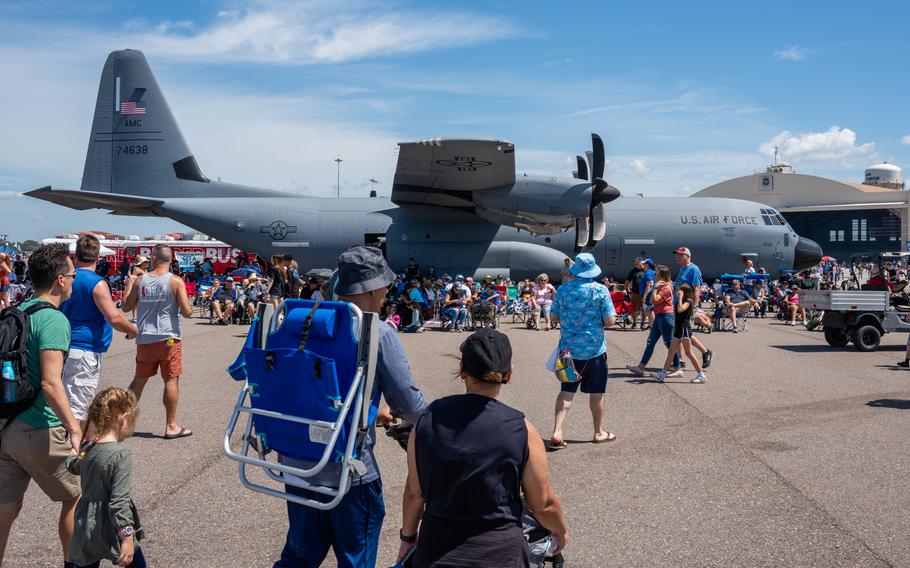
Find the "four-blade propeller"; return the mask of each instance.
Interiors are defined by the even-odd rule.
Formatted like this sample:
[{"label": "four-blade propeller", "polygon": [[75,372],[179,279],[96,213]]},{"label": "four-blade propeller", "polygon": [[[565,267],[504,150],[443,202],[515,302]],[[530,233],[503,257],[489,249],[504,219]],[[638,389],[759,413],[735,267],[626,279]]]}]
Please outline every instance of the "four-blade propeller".
[{"label": "four-blade propeller", "polygon": [[[603,178],[605,167],[605,152],[602,138],[597,133],[592,133],[592,150],[587,152],[585,158],[576,155],[577,167],[577,172],[573,172],[578,179],[590,180],[592,184],[592,194],[588,216],[582,219],[576,219],[576,253],[588,248],[592,247],[606,235],[607,225],[605,204],[618,198],[620,194],[618,189],[608,184]],[[587,177],[590,170],[591,176]]]}]

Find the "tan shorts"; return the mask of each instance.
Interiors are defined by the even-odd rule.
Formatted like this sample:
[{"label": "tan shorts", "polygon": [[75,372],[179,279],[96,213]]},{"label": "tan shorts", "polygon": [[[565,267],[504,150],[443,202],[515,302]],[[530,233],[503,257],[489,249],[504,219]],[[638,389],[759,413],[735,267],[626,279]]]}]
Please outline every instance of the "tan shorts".
[{"label": "tan shorts", "polygon": [[79,478],[66,470],[65,461],[72,453],[68,432],[61,426],[53,428],[36,428],[16,419],[3,430],[0,436],[0,503],[14,503],[20,501],[26,493],[30,480],[34,480],[41,489],[52,501],[59,502],[70,500],[81,494]]},{"label": "tan shorts", "polygon": [[175,380],[183,373],[182,354],[182,345],[180,340],[174,340],[172,344],[167,341],[138,345],[136,359],[136,378],[148,378],[157,374],[160,366],[161,377],[166,381]]}]

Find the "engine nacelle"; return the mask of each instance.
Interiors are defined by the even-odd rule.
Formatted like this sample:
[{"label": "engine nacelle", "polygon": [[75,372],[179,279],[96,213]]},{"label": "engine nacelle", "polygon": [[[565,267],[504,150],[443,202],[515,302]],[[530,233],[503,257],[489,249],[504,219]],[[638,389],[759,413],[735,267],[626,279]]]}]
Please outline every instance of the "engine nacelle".
[{"label": "engine nacelle", "polygon": [[524,229],[537,234],[554,234],[564,229],[574,227],[576,219],[588,217],[593,189],[590,183],[573,179],[543,178],[526,176],[518,179],[513,186],[473,192],[471,198],[478,216],[493,223]]}]

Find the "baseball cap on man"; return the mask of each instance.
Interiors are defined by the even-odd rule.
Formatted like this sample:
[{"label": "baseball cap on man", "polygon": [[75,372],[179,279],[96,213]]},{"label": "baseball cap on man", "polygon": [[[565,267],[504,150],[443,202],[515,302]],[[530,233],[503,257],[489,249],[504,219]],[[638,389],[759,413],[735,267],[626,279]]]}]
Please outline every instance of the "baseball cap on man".
[{"label": "baseball cap on man", "polygon": [[396,275],[389,267],[379,248],[370,246],[359,245],[349,249],[341,254],[338,259],[337,268],[338,281],[335,288],[335,294],[347,296],[370,292],[381,288],[385,288],[396,281]]},{"label": "baseball cap on man", "polygon": [[456,281],[464,281],[465,279],[464,275],[458,274],[455,278]]},{"label": "baseball cap on man", "polygon": [[571,274],[581,278],[595,278],[602,273],[601,268],[597,265],[593,256],[589,253],[581,253],[576,257],[574,265],[570,269]]},{"label": "baseball cap on man", "polygon": [[[465,371],[474,378],[485,382],[502,383],[508,382],[505,378],[511,369],[512,351],[508,337],[502,333],[489,328],[483,328],[467,338],[460,348]],[[498,380],[485,377],[490,372],[497,373],[502,377]]]},{"label": "baseball cap on man", "polygon": [[673,251],[673,254],[683,254],[688,256],[691,257],[691,252],[688,248],[684,246],[680,246],[679,248]]},{"label": "baseball cap on man", "polygon": [[650,258],[644,260],[644,263],[651,266],[654,266],[655,264],[654,260]]}]

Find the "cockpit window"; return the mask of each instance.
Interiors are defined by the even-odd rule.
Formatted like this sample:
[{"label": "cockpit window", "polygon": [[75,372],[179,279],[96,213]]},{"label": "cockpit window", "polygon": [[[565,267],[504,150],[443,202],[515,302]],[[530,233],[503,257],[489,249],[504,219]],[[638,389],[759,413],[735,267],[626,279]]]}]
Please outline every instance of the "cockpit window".
[{"label": "cockpit window", "polygon": [[787,224],[784,218],[776,211],[772,209],[761,209],[760,211],[764,224],[768,226],[786,226]]}]

